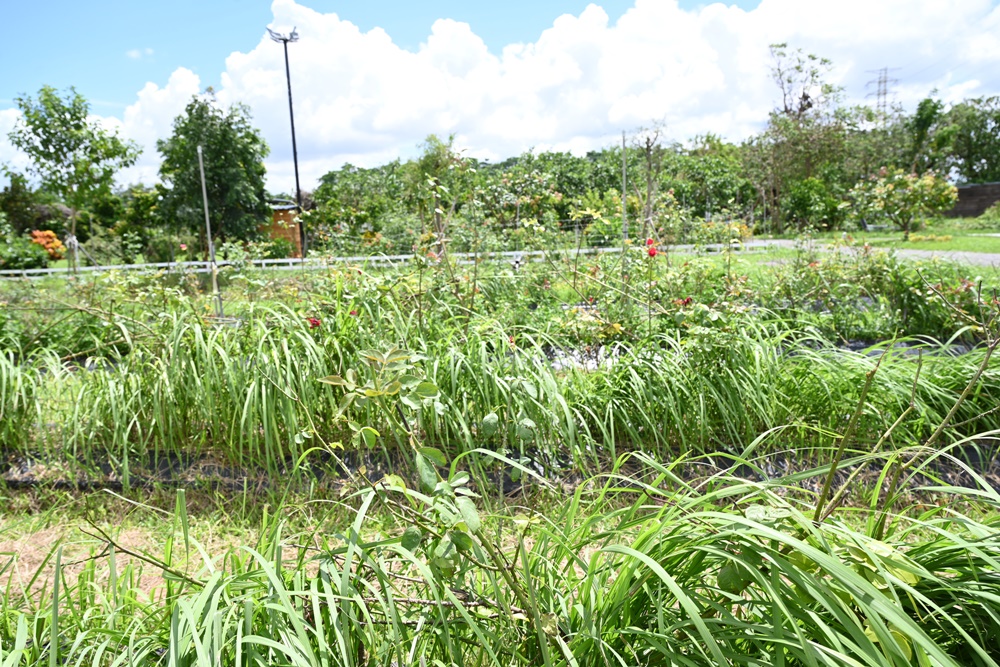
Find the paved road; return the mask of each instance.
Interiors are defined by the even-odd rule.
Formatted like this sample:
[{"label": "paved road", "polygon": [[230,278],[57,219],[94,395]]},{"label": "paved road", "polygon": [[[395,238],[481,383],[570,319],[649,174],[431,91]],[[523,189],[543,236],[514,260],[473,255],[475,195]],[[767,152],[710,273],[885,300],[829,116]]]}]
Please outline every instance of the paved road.
[{"label": "paved road", "polygon": [[[914,259],[929,259],[938,258],[943,260],[966,263],[979,266],[988,266],[1000,269],[1000,254],[960,251],[941,251],[910,249],[895,249],[896,255],[903,258]],[[745,248],[762,249],[769,247],[775,248],[792,249],[799,247],[799,242],[791,240],[772,239],[774,240],[753,240],[746,243]],[[812,241],[813,248],[820,251],[830,251],[830,244],[820,241]],[[850,248],[840,247],[841,250],[859,250],[858,245]]]}]

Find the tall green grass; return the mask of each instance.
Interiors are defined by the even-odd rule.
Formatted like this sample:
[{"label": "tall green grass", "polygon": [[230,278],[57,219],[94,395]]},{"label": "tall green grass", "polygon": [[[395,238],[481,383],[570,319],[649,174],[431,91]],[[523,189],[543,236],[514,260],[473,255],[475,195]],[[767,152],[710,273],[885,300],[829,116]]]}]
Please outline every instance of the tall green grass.
[{"label": "tall green grass", "polygon": [[0,354],[0,441],[11,447],[23,446],[29,440],[33,425],[41,416],[37,411],[37,372],[31,368],[25,368],[17,363],[15,355],[12,353]]},{"label": "tall green grass", "polygon": [[[369,307],[367,331],[353,316],[315,330],[289,310],[257,307],[236,327],[212,325],[183,313],[159,322],[156,335],[136,335],[126,355],[113,350],[78,367],[61,367],[49,355],[29,364],[0,359],[0,388],[7,448],[98,466],[108,462],[127,484],[131,472],[171,458],[213,458],[224,464],[282,474],[320,441],[356,449],[347,421],[368,425],[384,435],[375,449],[390,452],[396,445],[384,416],[370,404],[339,409],[340,393],[318,382],[322,376],[368,371],[360,350],[408,344],[418,370],[441,390],[436,409],[418,410],[415,422],[423,438],[453,455],[486,444],[501,451],[594,470],[628,450],[648,451],[663,459],[688,453],[735,452],[759,434],[792,424],[768,441],[775,451],[793,446],[804,456],[830,445],[817,429],[841,430],[882,350],[857,352],[840,349],[814,335],[749,320],[739,329],[683,335],[664,333],[615,349],[598,368],[556,366],[548,360],[560,341],[554,334],[522,328],[514,335],[484,318],[466,332],[457,328],[446,338],[418,338],[414,318],[392,308]],[[863,409],[858,441],[873,442],[913,401],[913,409],[894,431],[891,442],[912,443],[926,437],[947,413],[984,357],[978,350],[956,357],[933,341],[909,341],[911,347],[886,349]],[[1000,427],[993,397],[1000,393],[1000,371],[991,363],[953,421],[948,438]],[[487,437],[481,425],[494,414],[500,427]]]}]

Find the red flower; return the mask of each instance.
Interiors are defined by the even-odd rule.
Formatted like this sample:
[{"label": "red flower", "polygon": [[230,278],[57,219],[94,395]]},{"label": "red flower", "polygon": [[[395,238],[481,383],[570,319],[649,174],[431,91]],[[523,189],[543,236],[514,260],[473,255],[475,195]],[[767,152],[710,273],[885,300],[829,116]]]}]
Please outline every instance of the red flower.
[{"label": "red flower", "polygon": [[648,250],[648,253],[649,257],[654,258],[657,254],[657,250],[654,246],[650,246]]},{"label": "red flower", "polygon": [[321,324],[321,320],[315,317],[306,318],[310,328],[318,328]]},{"label": "red flower", "polygon": [[647,238],[646,242],[646,246],[653,246],[655,242],[654,243],[654,239],[650,238]]},{"label": "red flower", "polygon": [[351,310],[349,314],[352,316],[357,316],[357,314],[358,314],[356,310]]}]

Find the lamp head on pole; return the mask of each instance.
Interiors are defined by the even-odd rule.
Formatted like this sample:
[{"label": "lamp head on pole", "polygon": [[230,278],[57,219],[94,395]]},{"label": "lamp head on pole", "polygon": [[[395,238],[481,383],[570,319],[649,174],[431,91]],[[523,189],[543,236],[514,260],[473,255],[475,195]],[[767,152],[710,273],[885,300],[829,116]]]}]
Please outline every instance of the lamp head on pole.
[{"label": "lamp head on pole", "polygon": [[286,35],[277,32],[268,27],[267,30],[271,39],[276,42],[296,42],[299,38],[296,27],[293,28],[290,34]]}]

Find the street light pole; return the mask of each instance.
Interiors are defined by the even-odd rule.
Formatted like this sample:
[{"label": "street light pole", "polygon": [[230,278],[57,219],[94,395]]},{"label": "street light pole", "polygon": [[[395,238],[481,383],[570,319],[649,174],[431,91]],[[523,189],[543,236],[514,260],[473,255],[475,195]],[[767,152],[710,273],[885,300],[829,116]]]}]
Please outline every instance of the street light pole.
[{"label": "street light pole", "polygon": [[297,148],[295,130],[288,52],[288,43],[298,41],[299,36],[295,28],[287,36],[267,28],[269,34],[272,40],[283,44],[288,92],[289,108],[291,124],[291,131],[295,180],[297,209],[299,214],[298,219],[300,229],[302,252],[302,258],[305,259],[307,250],[305,224],[302,218],[302,205],[297,156]]},{"label": "street light pole", "polygon": [[218,269],[211,229],[208,202],[206,181],[203,160],[203,150],[201,145],[197,145],[197,150],[202,190],[207,242],[211,264],[211,272],[214,296],[216,300],[217,312],[217,317],[221,319],[224,315],[222,299],[218,284]]}]

